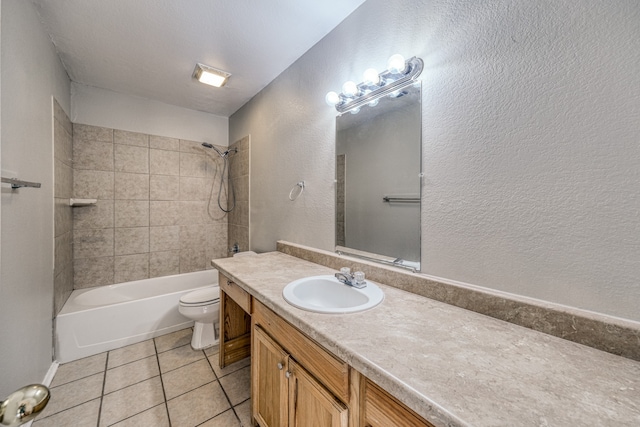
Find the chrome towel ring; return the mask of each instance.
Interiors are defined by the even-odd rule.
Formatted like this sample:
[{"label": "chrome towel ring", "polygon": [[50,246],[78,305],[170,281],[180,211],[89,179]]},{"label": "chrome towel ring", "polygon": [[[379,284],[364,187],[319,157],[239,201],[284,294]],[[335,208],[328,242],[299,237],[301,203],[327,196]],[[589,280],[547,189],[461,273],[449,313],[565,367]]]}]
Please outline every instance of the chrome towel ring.
[{"label": "chrome towel ring", "polygon": [[[300,181],[294,185],[289,194],[289,200],[293,201],[297,199],[303,192],[304,191],[305,183],[304,181]],[[300,190],[294,196],[294,194],[298,188]]]}]

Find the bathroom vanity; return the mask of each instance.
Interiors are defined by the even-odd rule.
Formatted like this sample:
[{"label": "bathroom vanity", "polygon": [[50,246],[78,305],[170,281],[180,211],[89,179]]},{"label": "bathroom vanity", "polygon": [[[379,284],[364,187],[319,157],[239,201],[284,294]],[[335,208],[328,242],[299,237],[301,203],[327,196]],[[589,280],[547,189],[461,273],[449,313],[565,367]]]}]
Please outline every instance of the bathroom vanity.
[{"label": "bathroom vanity", "polygon": [[220,363],[222,367],[251,353],[253,417],[262,427],[311,425],[304,420],[311,419],[327,426],[481,426],[510,425],[640,425],[640,362],[614,355],[381,284],[386,299],[378,306],[365,312],[349,314],[323,314],[304,311],[289,305],[282,296],[283,288],[290,282],[304,277],[336,273],[333,269],[279,252],[272,252],[248,257],[213,260],[212,265],[220,271],[221,317]]}]

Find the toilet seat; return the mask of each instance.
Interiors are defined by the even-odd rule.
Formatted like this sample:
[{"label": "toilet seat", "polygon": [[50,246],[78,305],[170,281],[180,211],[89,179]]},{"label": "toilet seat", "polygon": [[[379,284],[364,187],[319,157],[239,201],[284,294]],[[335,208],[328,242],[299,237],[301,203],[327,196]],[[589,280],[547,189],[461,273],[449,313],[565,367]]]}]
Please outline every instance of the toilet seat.
[{"label": "toilet seat", "polygon": [[194,307],[208,305],[216,303],[220,300],[219,295],[220,291],[218,286],[213,286],[187,293],[180,298],[180,305],[185,306]]}]

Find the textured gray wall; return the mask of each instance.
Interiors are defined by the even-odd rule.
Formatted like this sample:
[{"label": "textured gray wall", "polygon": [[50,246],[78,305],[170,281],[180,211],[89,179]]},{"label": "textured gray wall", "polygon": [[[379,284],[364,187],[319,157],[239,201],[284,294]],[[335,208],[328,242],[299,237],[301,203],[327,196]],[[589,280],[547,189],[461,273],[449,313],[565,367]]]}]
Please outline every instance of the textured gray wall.
[{"label": "textured gray wall", "polygon": [[[325,92],[339,89],[345,80],[361,80],[361,73],[370,66],[384,68],[391,53],[423,57],[423,164],[422,271],[432,275],[640,321],[640,262],[640,183],[640,3],[631,0],[614,2],[514,1],[478,2],[451,1],[369,0],[253,99],[230,118],[230,141],[252,134],[251,173],[251,244],[258,251],[273,250],[277,238],[330,250],[334,245],[335,112],[324,103]],[[304,195],[294,203],[286,199],[291,187],[302,178],[308,183]]]}]

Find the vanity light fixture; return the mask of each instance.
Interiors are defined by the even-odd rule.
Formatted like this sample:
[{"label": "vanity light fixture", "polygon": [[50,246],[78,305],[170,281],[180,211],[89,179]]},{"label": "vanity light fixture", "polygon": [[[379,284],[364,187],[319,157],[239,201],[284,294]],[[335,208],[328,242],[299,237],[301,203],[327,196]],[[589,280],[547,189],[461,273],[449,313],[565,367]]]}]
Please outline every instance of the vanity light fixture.
[{"label": "vanity light fixture", "polygon": [[224,86],[231,74],[227,72],[208,66],[203,64],[197,63],[192,77],[196,78],[200,82],[206,84],[216,87],[220,87]]},{"label": "vanity light fixture", "polygon": [[378,99],[387,95],[393,95],[397,90],[418,77],[422,71],[424,66],[422,59],[415,57],[405,60],[400,54],[395,54],[389,58],[387,69],[381,73],[372,68],[365,70],[362,83],[357,84],[351,81],[347,81],[342,87],[342,92],[339,94],[332,91],[326,94],[325,100],[328,105],[335,107],[340,114],[350,111],[355,114],[365,105],[373,106],[377,105]]}]

